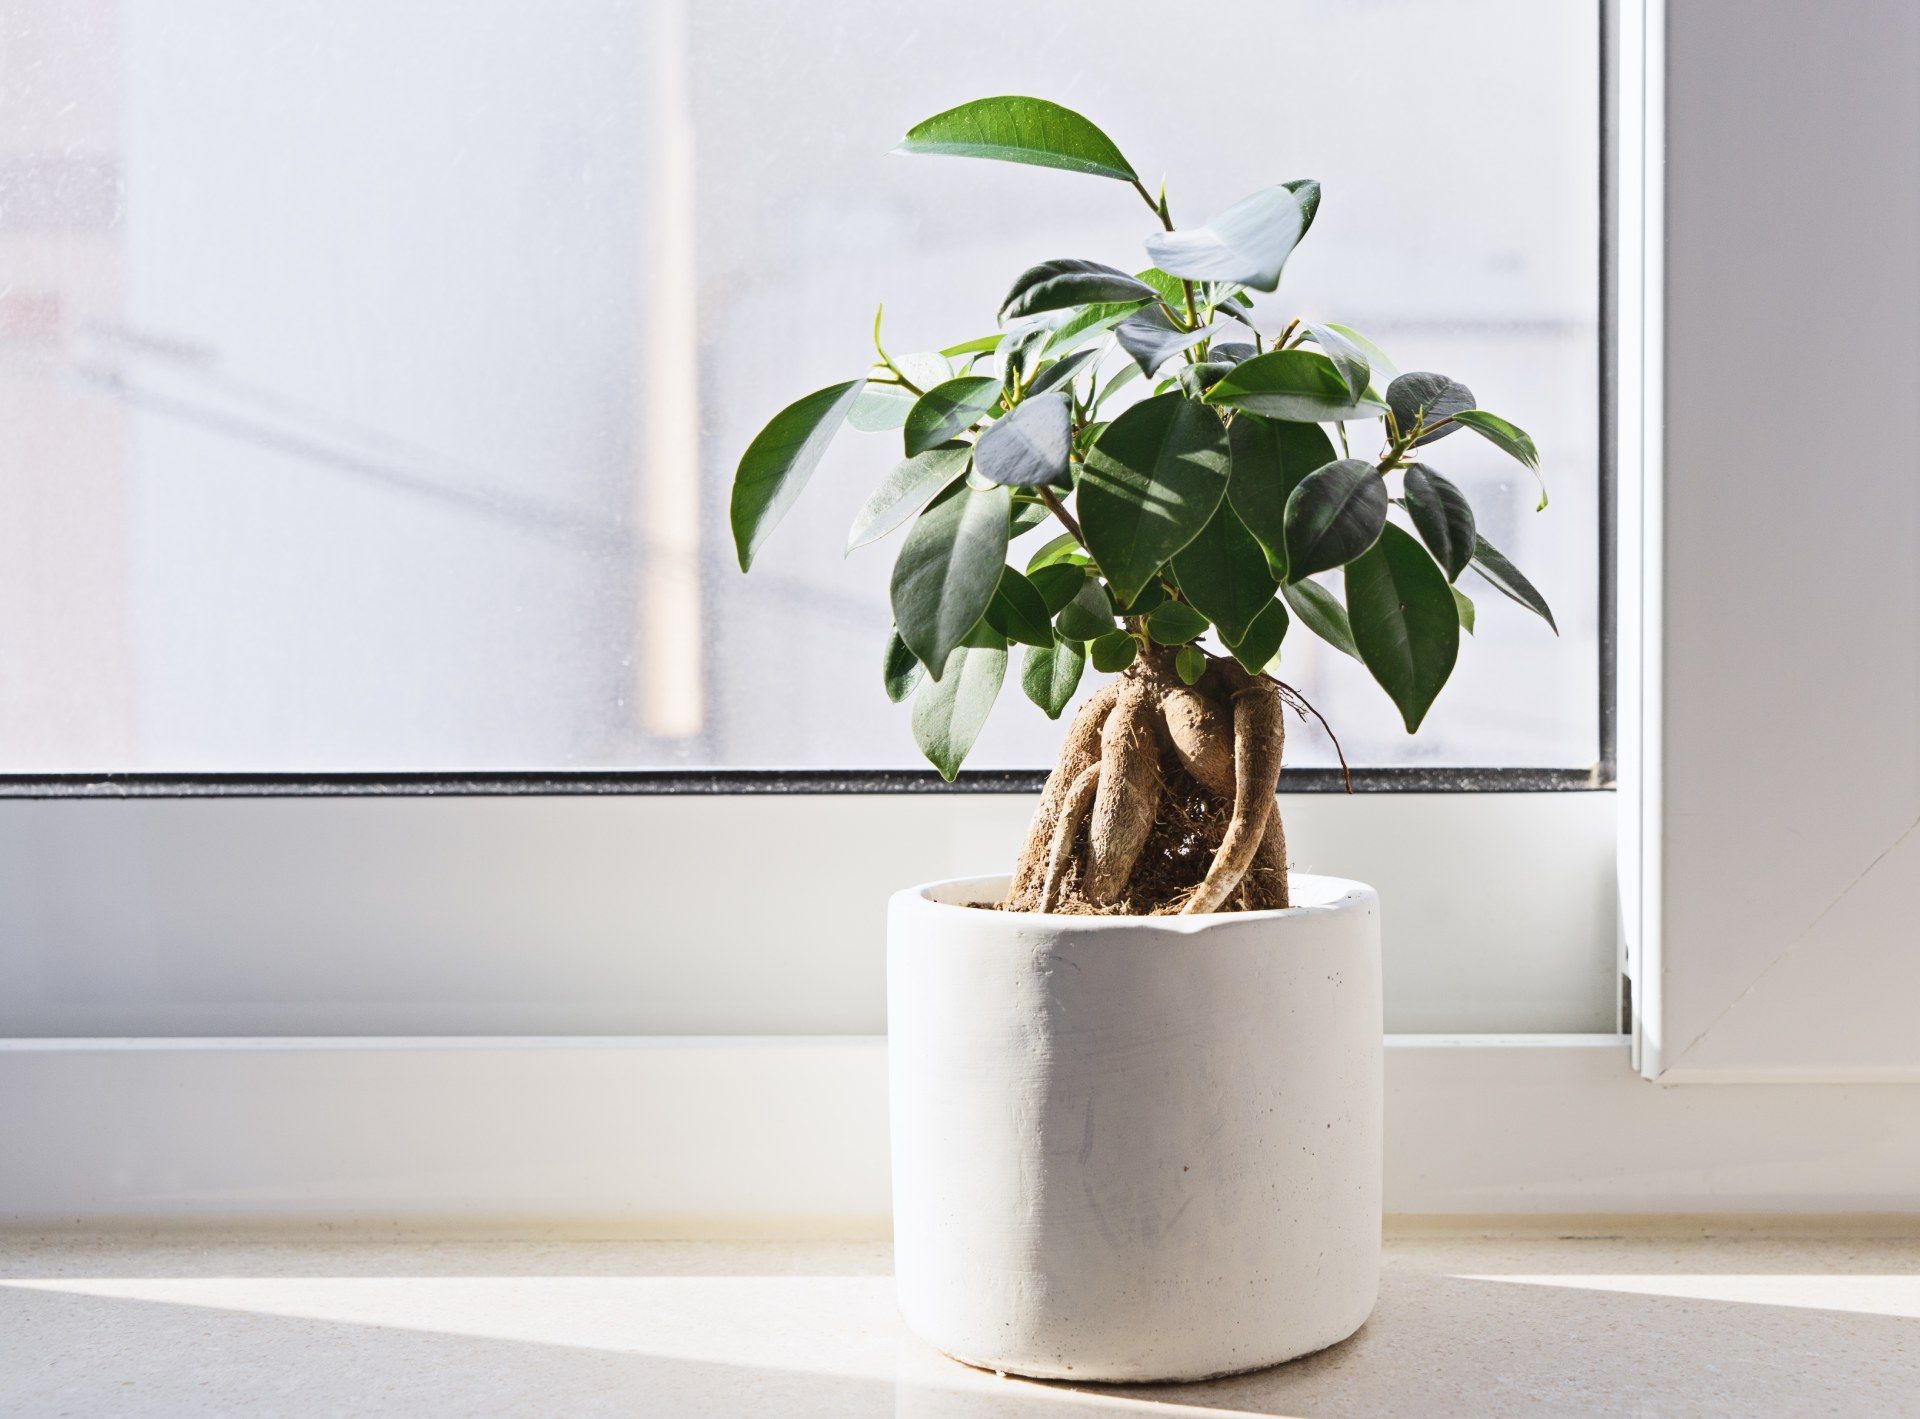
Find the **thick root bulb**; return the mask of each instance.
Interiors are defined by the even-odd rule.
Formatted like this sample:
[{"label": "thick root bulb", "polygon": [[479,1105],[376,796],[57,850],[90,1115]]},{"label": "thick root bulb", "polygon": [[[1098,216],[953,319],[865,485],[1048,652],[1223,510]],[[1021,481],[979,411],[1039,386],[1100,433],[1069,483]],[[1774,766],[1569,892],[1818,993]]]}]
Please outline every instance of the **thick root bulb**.
[{"label": "thick root bulb", "polygon": [[1151,833],[1161,791],[1158,764],[1160,753],[1159,717],[1152,689],[1143,676],[1123,681],[1117,702],[1102,731],[1099,775],[1089,830],[1084,892],[1094,904],[1107,904],[1119,897]]}]

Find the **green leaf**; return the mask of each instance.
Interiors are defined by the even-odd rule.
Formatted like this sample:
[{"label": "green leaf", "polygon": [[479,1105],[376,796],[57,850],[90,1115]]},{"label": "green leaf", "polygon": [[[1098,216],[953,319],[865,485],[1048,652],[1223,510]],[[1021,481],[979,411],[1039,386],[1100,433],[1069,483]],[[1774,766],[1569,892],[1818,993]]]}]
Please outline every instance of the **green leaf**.
[{"label": "green leaf", "polygon": [[1089,646],[1089,655],[1095,669],[1103,673],[1117,673],[1128,668],[1136,657],[1139,645],[1132,636],[1123,630],[1113,630],[1093,640]]},{"label": "green leaf", "polygon": [[1301,328],[1316,343],[1342,376],[1350,395],[1355,398],[1363,396],[1368,390],[1372,375],[1370,362],[1366,354],[1357,344],[1328,325],[1304,323]]},{"label": "green leaf", "polygon": [[1114,630],[1113,608],[1107,593],[1098,581],[1087,577],[1055,620],[1061,637],[1084,642],[1094,640]]},{"label": "green leaf", "polygon": [[996,370],[1004,388],[1010,392],[1016,392],[1025,385],[1046,353],[1055,330],[1043,320],[1039,320],[1012,329],[996,351]]},{"label": "green leaf", "polygon": [[935,501],[919,516],[904,543],[892,573],[891,598],[896,624],[908,648],[935,674],[984,614],[999,583],[1007,547],[1011,494],[1005,489],[977,490],[963,483]]},{"label": "green leaf", "polygon": [[1533,585],[1509,560],[1482,537],[1476,536],[1474,554],[1471,565],[1500,592],[1544,619],[1557,636],[1557,624],[1544,598]]},{"label": "green leaf", "polygon": [[974,470],[989,482],[1009,486],[1028,487],[1064,481],[1071,450],[1071,418],[1067,398],[1058,391],[1023,400],[1011,412],[985,429],[973,447]]},{"label": "green leaf", "polygon": [[955,370],[944,356],[933,352],[918,352],[891,358],[891,364],[882,363],[871,366],[868,378],[877,379],[897,378],[901,376],[923,390],[932,388],[954,376]]},{"label": "green leaf", "polygon": [[1209,626],[1208,618],[1185,603],[1165,599],[1147,615],[1147,628],[1150,639],[1161,645],[1180,645],[1193,640],[1206,632]]},{"label": "green leaf", "polygon": [[1336,461],[1304,478],[1289,499],[1285,516],[1285,532],[1290,579],[1296,580],[1348,563],[1374,545],[1386,523],[1389,501],[1384,481],[1372,464],[1356,458]]},{"label": "green leaf", "polygon": [[1142,302],[1104,304],[1085,308],[1053,330],[1047,342],[1045,353],[1057,355],[1073,349],[1104,333],[1140,309]]},{"label": "green leaf", "polygon": [[1237,643],[1229,643],[1229,649],[1239,663],[1251,674],[1262,674],[1276,657],[1289,627],[1289,619],[1286,604],[1277,598],[1268,602],[1253,620],[1245,636]]},{"label": "green leaf", "polygon": [[1323,354],[1298,348],[1266,353],[1240,363],[1207,393],[1208,402],[1256,412],[1274,419],[1306,423],[1342,422],[1380,417],[1386,406],[1365,396],[1355,398],[1338,368]]},{"label": "green leaf", "polygon": [[1001,392],[1000,380],[984,376],[962,376],[944,382],[926,391],[912,406],[904,421],[905,450],[910,455],[918,454],[947,442],[975,425],[998,404]]},{"label": "green leaf", "polygon": [[860,432],[888,432],[901,427],[915,402],[915,395],[903,388],[869,382],[855,400],[847,416],[847,423]]},{"label": "green leaf", "polygon": [[1544,510],[1549,502],[1536,448],[1529,435],[1503,418],[1483,410],[1474,409],[1455,413],[1453,423],[1468,427],[1520,462],[1535,474],[1541,485],[1541,496],[1536,510]]},{"label": "green leaf", "polygon": [[943,358],[952,359],[964,357],[970,357],[993,352],[1004,337],[1002,331],[987,335],[944,348],[938,352]]},{"label": "green leaf", "polygon": [[1158,568],[1201,532],[1224,496],[1228,478],[1227,438],[1217,416],[1202,404],[1168,393],[1128,407],[1102,434],[1088,454],[1077,488],[1077,507],[1089,550],[1122,600],[1130,600],[1151,581]]},{"label": "green leaf", "polygon": [[1293,611],[1314,634],[1343,653],[1359,659],[1346,610],[1332,592],[1319,583],[1309,580],[1282,585],[1281,594]]},{"label": "green leaf", "polygon": [[1072,602],[1087,580],[1087,573],[1083,567],[1069,563],[1056,562],[1043,565],[1029,571],[1028,580],[1040,595],[1050,617],[1058,615]]},{"label": "green leaf", "polygon": [[1054,642],[1050,612],[1040,593],[1028,579],[1010,566],[1003,568],[1000,581],[985,614],[987,622],[1009,640],[1030,646],[1048,646]]},{"label": "green leaf", "polygon": [[1207,337],[1207,329],[1187,330],[1175,324],[1158,304],[1143,308],[1113,327],[1118,342],[1146,376],[1151,377],[1170,359],[1182,351],[1199,343]]},{"label": "green leaf", "polygon": [[1133,169],[1107,135],[1083,116],[1047,100],[1020,96],[1000,96],[972,101],[931,117],[912,128],[896,150],[903,153],[974,157],[1060,169],[1129,182],[1138,181]]},{"label": "green leaf", "polygon": [[1030,556],[1026,571],[1030,578],[1042,568],[1058,563],[1068,563],[1084,566],[1091,560],[1073,534],[1064,532],[1052,539]]},{"label": "green leaf", "polygon": [[1196,646],[1188,645],[1183,647],[1176,653],[1175,666],[1176,673],[1184,684],[1191,686],[1198,683],[1204,674],[1207,667],[1207,656]]},{"label": "green leaf", "polygon": [[913,733],[920,748],[947,781],[951,781],[974,744],[1004,681],[1009,653],[1004,639],[986,626],[978,626],[946,656],[938,678],[923,684],[915,698],[911,717]]},{"label": "green leaf", "polygon": [[1101,352],[1097,349],[1084,349],[1076,352],[1066,357],[1043,365],[1028,386],[1025,398],[1031,399],[1037,395],[1070,383],[1083,369],[1097,360]]},{"label": "green leaf", "polygon": [[905,700],[924,676],[924,667],[907,647],[895,627],[890,633],[884,661],[884,686],[888,699],[897,704]]},{"label": "green leaf", "polygon": [[1182,366],[1177,372],[1178,385],[1190,398],[1201,399],[1209,388],[1233,368],[1234,361],[1217,361],[1210,359]]},{"label": "green leaf", "polygon": [[1051,719],[1058,718],[1078,687],[1086,660],[1086,651],[1080,642],[1060,639],[1047,647],[1029,647],[1024,652],[1022,668],[1022,687],[1028,698]]},{"label": "green leaf", "polygon": [[1288,569],[1285,535],[1285,509],[1292,492],[1308,474],[1335,461],[1334,448],[1325,431],[1315,424],[1277,422],[1244,411],[1236,416],[1229,431],[1233,469],[1227,500],[1265,552],[1269,568],[1277,580],[1285,581]]},{"label": "green leaf", "polygon": [[1425,465],[1416,463],[1408,466],[1404,479],[1407,512],[1424,542],[1445,571],[1450,582],[1456,580],[1473,556],[1476,533],[1474,516],[1465,496],[1457,486]]},{"label": "green leaf", "polygon": [[1460,626],[1469,634],[1473,633],[1475,627],[1476,611],[1474,604],[1457,586],[1450,586]]},{"label": "green leaf", "polygon": [[1023,317],[1061,309],[1101,304],[1145,301],[1157,298],[1153,288],[1117,269],[1096,262],[1064,258],[1044,262],[1028,269],[1017,279],[1001,306],[1000,318]]},{"label": "green leaf", "polygon": [[924,508],[933,498],[963,475],[972,450],[965,444],[951,444],[915,455],[896,466],[863,506],[850,527],[846,549],[848,553],[888,535]]},{"label": "green leaf", "polygon": [[1168,599],[1165,592],[1157,578],[1151,581],[1129,600],[1118,607],[1121,614],[1128,616],[1138,616],[1146,614]]},{"label": "green leaf", "polygon": [[1185,287],[1182,280],[1157,267],[1149,267],[1136,273],[1136,278],[1154,290],[1162,301],[1173,309],[1183,309],[1185,300]]},{"label": "green leaf", "polygon": [[1369,363],[1374,385],[1383,388],[1400,374],[1397,365],[1378,345],[1352,328],[1341,324],[1328,322],[1324,328],[1349,342],[1363,354]]},{"label": "green leaf", "polygon": [[1348,565],[1345,573],[1347,608],[1359,657],[1395,703],[1410,734],[1416,730],[1453,668],[1459,648],[1460,624],[1446,576],[1413,536],[1396,526],[1387,525],[1375,546]]},{"label": "green leaf", "polygon": [[1042,503],[1028,502],[1023,503],[1016,501],[1010,523],[1010,538],[1016,538],[1048,521],[1051,512]]},{"label": "green leaf", "polygon": [[1455,425],[1442,422],[1474,407],[1475,397],[1466,386],[1445,376],[1429,372],[1413,372],[1396,377],[1388,386],[1386,399],[1403,438],[1422,424],[1430,429],[1413,442],[1417,448],[1453,433]]},{"label": "green leaf", "polygon": [[767,424],[748,446],[737,468],[731,496],[730,517],[740,568],[747,571],[764,541],[804,487],[864,387],[865,380],[854,380],[817,391],[786,407]]},{"label": "green leaf", "polygon": [[1146,251],[1160,269],[1178,277],[1230,282],[1267,292],[1276,290],[1285,262],[1311,224],[1320,199],[1319,183],[1304,179],[1260,190],[1219,214],[1198,230],[1156,234],[1146,239]]},{"label": "green leaf", "polygon": [[1209,361],[1233,365],[1253,357],[1257,353],[1251,344],[1240,342],[1223,342],[1217,341],[1209,346],[1207,357]]},{"label": "green leaf", "polygon": [[1262,548],[1228,502],[1223,501],[1200,534],[1172,559],[1171,565],[1180,589],[1192,606],[1220,629],[1222,636],[1230,645],[1246,635],[1254,619],[1273,598],[1278,584]]}]

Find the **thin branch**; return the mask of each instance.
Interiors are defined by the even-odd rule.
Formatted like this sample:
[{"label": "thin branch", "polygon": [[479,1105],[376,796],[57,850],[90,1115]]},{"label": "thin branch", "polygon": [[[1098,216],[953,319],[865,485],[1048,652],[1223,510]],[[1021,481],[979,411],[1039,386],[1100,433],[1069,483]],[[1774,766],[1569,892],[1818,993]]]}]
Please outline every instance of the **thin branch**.
[{"label": "thin branch", "polygon": [[1283,697],[1304,722],[1308,712],[1316,719],[1334,747],[1341,766],[1346,792],[1352,794],[1351,772],[1337,737],[1324,717],[1297,689],[1271,676],[1265,676],[1278,687]]},{"label": "thin branch", "polygon": [[1040,498],[1051,511],[1082,546],[1086,546],[1085,536],[1077,521],[1052,490],[1041,484],[1036,490]]}]

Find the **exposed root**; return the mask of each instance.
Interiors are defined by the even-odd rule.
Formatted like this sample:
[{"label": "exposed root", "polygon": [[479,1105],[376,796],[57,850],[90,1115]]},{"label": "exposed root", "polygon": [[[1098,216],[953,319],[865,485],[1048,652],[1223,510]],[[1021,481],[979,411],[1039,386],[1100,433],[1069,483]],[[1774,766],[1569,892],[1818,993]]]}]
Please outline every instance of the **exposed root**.
[{"label": "exposed root", "polygon": [[1102,731],[1098,783],[1089,827],[1084,892],[1095,905],[1114,902],[1131,875],[1152,830],[1161,793],[1158,765],[1161,745],[1156,689],[1148,673],[1130,673],[1121,681],[1119,697]]},{"label": "exposed root", "polygon": [[1057,819],[1049,851],[1044,881],[1040,890],[1038,910],[1048,912],[1055,910],[1060,901],[1062,885],[1071,864],[1074,846],[1094,800],[1100,773],[1098,765],[1088,765],[1073,781]]},{"label": "exposed root", "polygon": [[1041,888],[1046,877],[1052,841],[1061,810],[1078,775],[1099,759],[1101,730],[1117,699],[1119,685],[1112,683],[1102,687],[1083,706],[1070,725],[1053,770],[1047,782],[1016,866],[1005,907],[1011,910],[1038,910]]},{"label": "exposed root", "polygon": [[1274,796],[1281,763],[1283,732],[1279,692],[1264,682],[1235,691],[1233,701],[1234,794],[1232,816],[1206,877],[1181,909],[1185,915],[1219,910],[1235,894],[1255,857],[1275,809]]}]

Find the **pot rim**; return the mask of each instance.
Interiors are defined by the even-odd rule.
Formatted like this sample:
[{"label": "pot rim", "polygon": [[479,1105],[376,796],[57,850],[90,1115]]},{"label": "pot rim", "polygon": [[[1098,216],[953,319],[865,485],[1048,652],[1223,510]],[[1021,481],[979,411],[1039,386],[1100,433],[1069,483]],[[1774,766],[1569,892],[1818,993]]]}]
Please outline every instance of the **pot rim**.
[{"label": "pot rim", "polygon": [[[1348,878],[1289,871],[1290,888],[1315,898],[1287,908],[1188,915],[1093,915],[1047,912],[998,912],[979,904],[1003,896],[1012,876],[1008,873],[980,874],[943,879],[903,889],[894,895],[894,901],[913,910],[940,913],[968,913],[970,922],[998,920],[1011,928],[1042,924],[1084,932],[1149,929],[1189,935],[1211,928],[1266,921],[1297,920],[1364,909],[1377,902],[1378,894],[1371,885]],[[934,894],[944,890],[954,894],[973,888],[967,901],[942,900]]]}]

